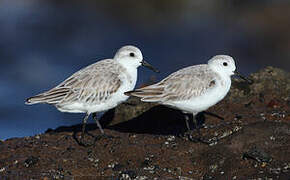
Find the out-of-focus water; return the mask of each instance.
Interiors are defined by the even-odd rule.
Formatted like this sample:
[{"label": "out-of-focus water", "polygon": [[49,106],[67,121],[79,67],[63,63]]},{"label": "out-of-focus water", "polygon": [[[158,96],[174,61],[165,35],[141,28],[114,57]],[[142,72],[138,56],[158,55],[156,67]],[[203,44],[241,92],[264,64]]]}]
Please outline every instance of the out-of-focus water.
[{"label": "out-of-focus water", "polygon": [[[80,124],[84,114],[70,114],[58,112],[54,107],[47,105],[38,105],[28,106],[24,104],[26,98],[53,87],[77,70],[100,59],[113,57],[117,49],[124,45],[130,44],[138,46],[142,51],[146,60],[161,70],[161,74],[156,74],[140,66],[137,86],[148,81],[153,75],[158,81],[170,73],[185,66],[204,63],[215,54],[229,54],[235,58],[240,71],[248,74],[268,65],[277,66],[289,70],[289,33],[283,26],[273,26],[276,16],[270,13],[279,12],[279,8],[290,7],[285,1],[260,1],[256,3],[237,1],[230,3],[223,1],[216,3],[209,1],[162,1],[158,2],[148,1],[120,1],[68,1],[60,2],[56,1],[22,0],[1,0],[0,5],[0,98],[0,139],[27,136],[43,132],[48,128],[55,128],[62,125]],[[282,35],[278,32],[284,32],[288,33]]]}]

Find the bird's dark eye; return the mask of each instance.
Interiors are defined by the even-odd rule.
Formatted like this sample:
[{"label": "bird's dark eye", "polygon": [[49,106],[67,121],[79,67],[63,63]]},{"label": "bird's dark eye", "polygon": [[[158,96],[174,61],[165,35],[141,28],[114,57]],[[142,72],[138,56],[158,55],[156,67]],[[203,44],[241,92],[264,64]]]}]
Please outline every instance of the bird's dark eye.
[{"label": "bird's dark eye", "polygon": [[131,56],[129,57],[135,57],[135,54],[133,53],[128,54]]},{"label": "bird's dark eye", "polygon": [[224,61],[223,66],[228,66],[228,64],[229,63],[225,62]]}]

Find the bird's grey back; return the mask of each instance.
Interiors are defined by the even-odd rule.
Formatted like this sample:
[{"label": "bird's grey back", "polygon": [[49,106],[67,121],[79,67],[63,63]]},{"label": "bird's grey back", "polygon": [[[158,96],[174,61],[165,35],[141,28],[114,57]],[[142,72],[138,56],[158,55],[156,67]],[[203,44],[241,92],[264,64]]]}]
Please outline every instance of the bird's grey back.
[{"label": "bird's grey back", "polygon": [[50,90],[30,98],[27,100],[27,104],[43,103],[54,104],[62,105],[68,103],[75,102],[92,103],[97,104],[102,102],[106,100],[111,97],[111,95],[117,91],[121,84],[121,79],[120,81],[119,75],[121,71],[125,71],[125,69],[114,60],[110,59],[99,61],[80,70],[75,73],[54,88]]},{"label": "bird's grey back", "polygon": [[215,80],[219,77],[215,72],[210,69],[208,65],[204,64],[199,65],[191,66],[179,70],[171,74],[167,77],[158,83],[142,88],[138,89],[130,94],[134,96],[140,97],[142,101],[151,102],[159,102],[159,103],[171,101],[178,101],[187,100],[194,97],[199,96],[203,94],[208,90],[216,85]]}]

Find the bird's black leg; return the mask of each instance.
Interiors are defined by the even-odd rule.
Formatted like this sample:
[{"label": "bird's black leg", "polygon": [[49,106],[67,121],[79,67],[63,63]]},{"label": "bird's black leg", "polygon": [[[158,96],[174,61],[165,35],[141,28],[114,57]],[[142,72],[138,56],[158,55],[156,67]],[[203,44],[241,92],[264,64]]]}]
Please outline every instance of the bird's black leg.
[{"label": "bird's black leg", "polygon": [[[185,120],[186,120],[186,124],[188,131],[187,136],[190,141],[195,142],[199,142],[208,144],[207,142],[203,140],[202,135],[200,131],[200,129],[205,120],[205,117],[203,113],[199,113],[197,114],[193,114],[192,119],[192,120],[194,127],[191,131],[191,128],[189,126],[189,116],[187,116]],[[197,135],[193,135],[197,133]]]},{"label": "bird's black leg", "polygon": [[[188,113],[184,114],[186,126],[187,128],[187,130],[184,135],[185,135],[185,138],[186,136],[189,140],[194,141],[195,138],[193,136],[194,130],[195,132],[194,128],[196,127],[194,119],[193,118],[195,117],[190,115],[192,114],[186,114]],[[190,126],[190,121],[191,123],[190,119],[192,119],[193,120],[192,123],[193,121],[193,126]],[[195,142],[197,142],[196,140]]]},{"label": "bird's black leg", "polygon": [[101,133],[101,135],[96,137],[96,139],[99,139],[103,137],[108,138],[113,138],[113,136],[106,135],[97,117],[97,113],[93,113],[92,116],[94,120],[95,120],[98,127]]},{"label": "bird's black leg", "polygon": [[94,120],[95,120],[98,127],[102,134],[104,134],[104,130],[103,130],[101,125],[97,117],[97,113],[93,113],[92,116]]},{"label": "bird's black leg", "polygon": [[189,123],[189,118],[188,114],[184,114],[186,126],[188,131],[192,130],[191,129]]},{"label": "bird's black leg", "polygon": [[86,130],[86,126],[88,118],[90,115],[90,113],[87,113],[84,118],[83,120],[82,127],[82,131],[80,141],[77,143],[83,146],[86,146],[93,145],[86,142],[85,141],[84,137],[85,137]]},{"label": "bird's black leg", "polygon": [[[199,142],[200,133],[199,129],[198,128],[196,118],[194,113],[193,116],[189,117],[191,116],[189,114],[185,114],[185,120],[187,128],[188,131],[186,132],[187,138],[191,141],[195,142]],[[192,121],[190,122],[194,123],[191,125],[193,125],[191,129],[189,121],[190,117]],[[195,134],[195,130],[196,131],[198,132],[198,136],[199,136],[197,139],[194,134]]]},{"label": "bird's black leg", "polygon": [[201,112],[195,115],[193,121],[194,121],[195,127],[196,129],[200,129],[203,125],[205,122],[205,116],[203,112]]},{"label": "bird's black leg", "polygon": [[87,113],[83,120],[82,127],[82,137],[85,133],[85,130],[88,118],[90,114]]}]

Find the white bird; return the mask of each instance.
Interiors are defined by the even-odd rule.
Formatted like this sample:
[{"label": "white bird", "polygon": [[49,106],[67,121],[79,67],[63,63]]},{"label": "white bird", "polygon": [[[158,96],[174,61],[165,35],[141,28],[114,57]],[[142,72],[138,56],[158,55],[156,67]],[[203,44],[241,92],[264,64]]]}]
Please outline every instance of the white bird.
[{"label": "white bird", "polygon": [[[248,81],[251,81],[236,71],[236,67],[233,58],[227,55],[218,55],[211,58],[208,62],[208,64],[203,64],[191,66],[178,70],[159,82],[155,84],[131,91],[125,93],[126,95],[138,97],[144,102],[154,102],[180,110],[187,114],[193,114],[193,116],[197,115],[198,113],[206,110],[223,99],[229,91],[231,86],[231,75],[237,75]],[[188,118],[186,115],[186,124],[189,131]]]},{"label": "white bird", "polygon": [[129,98],[123,92],[133,90],[135,86],[137,78],[137,68],[141,65],[145,66],[156,72],[159,72],[144,60],[141,52],[137,47],[131,46],[124,46],[118,50],[113,59],[106,59],[99,61],[80,70],[75,73],[58,85],[50,90],[29,98],[26,100],[26,104],[46,103],[54,105],[60,112],[81,113],[86,113],[86,114],[83,120],[82,133],[82,139],[85,132],[85,128],[88,117],[92,114],[102,134],[105,134],[96,116],[96,112],[102,112],[113,108]]}]

